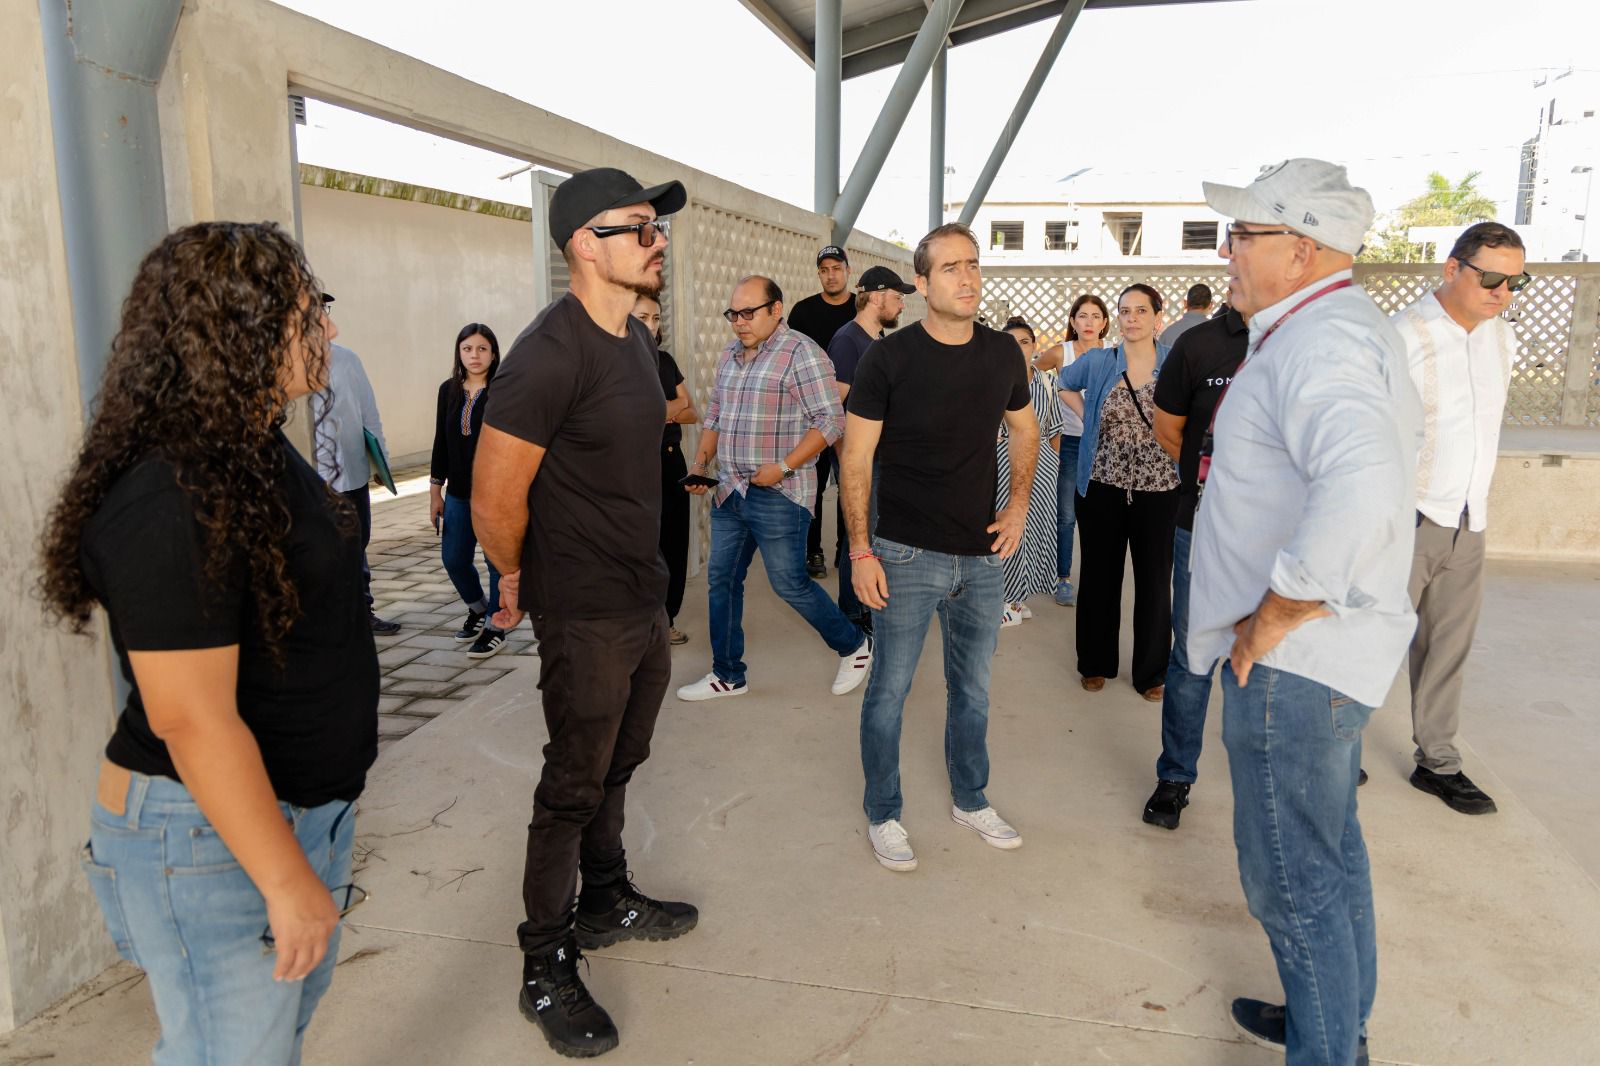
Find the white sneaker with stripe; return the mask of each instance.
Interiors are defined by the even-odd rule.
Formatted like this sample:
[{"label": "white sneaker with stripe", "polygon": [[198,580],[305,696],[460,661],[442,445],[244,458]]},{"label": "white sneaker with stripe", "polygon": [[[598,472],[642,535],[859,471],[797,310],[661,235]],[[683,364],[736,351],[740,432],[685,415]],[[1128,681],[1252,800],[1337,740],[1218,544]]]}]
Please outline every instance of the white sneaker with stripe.
[{"label": "white sneaker with stripe", "polygon": [[872,637],[869,635],[864,637],[860,646],[853,652],[840,658],[840,665],[831,687],[832,695],[842,695],[851,692],[866,679],[873,657]]},{"label": "white sneaker with stripe", "polygon": [[695,702],[745,694],[749,691],[747,683],[734,684],[721,679],[713,672],[695,682],[681,687],[677,691],[677,697],[683,701]]}]

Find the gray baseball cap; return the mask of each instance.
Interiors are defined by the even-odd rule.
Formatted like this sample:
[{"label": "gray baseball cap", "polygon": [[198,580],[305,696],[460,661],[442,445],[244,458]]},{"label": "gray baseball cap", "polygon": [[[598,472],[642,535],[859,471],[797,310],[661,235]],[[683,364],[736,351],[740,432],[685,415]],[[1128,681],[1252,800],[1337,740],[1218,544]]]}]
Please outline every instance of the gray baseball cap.
[{"label": "gray baseball cap", "polygon": [[1375,215],[1372,199],[1366,191],[1350,184],[1345,166],[1310,158],[1289,159],[1260,173],[1248,186],[1238,187],[1203,181],[1204,200],[1218,213],[1242,223],[1285,226],[1338,251],[1352,255],[1359,253]]}]

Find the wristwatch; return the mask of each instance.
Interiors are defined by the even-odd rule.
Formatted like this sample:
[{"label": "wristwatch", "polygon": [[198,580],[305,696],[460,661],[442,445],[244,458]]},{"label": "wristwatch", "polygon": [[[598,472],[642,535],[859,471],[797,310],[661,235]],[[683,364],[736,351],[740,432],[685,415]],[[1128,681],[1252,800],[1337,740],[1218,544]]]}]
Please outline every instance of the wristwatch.
[{"label": "wristwatch", "polygon": [[798,472],[796,469],[790,467],[785,460],[780,460],[779,464],[782,472],[782,479],[786,480],[797,476]]}]

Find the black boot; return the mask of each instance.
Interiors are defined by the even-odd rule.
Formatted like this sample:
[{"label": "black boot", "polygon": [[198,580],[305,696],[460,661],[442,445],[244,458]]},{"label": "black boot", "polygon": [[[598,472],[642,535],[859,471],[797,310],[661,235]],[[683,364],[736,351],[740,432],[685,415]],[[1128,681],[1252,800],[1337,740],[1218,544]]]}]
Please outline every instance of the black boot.
[{"label": "black boot", "polygon": [[608,1014],[592,999],[577,972],[577,961],[582,955],[570,934],[564,941],[539,953],[524,955],[523,982],[518,1004],[524,1016],[538,1025],[552,1048],[560,1054],[571,1057],[595,1057],[615,1048],[619,1042],[619,1034]]},{"label": "black boot", "polygon": [[1189,783],[1162,780],[1158,780],[1158,785],[1146,805],[1143,814],[1143,822],[1174,831],[1179,825],[1182,810],[1188,805],[1188,796],[1191,787]]},{"label": "black boot", "polygon": [[577,942],[584,949],[594,949],[633,939],[656,941],[673,939],[693,929],[698,921],[698,910],[689,903],[657,901],[640,893],[629,878],[613,888],[592,891],[587,889],[579,897],[574,930]]}]

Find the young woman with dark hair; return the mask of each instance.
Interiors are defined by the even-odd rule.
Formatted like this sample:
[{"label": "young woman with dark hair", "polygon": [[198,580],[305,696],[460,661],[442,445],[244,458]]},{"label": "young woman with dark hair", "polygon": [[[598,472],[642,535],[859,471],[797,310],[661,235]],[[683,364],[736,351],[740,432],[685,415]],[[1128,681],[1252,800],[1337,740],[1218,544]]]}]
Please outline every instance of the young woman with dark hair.
[{"label": "young woman with dark hair", "polygon": [[441,558],[446,571],[469,613],[454,637],[457,643],[471,643],[466,655],[479,660],[497,654],[505,644],[506,635],[488,621],[499,608],[499,572],[485,556],[489,580],[487,597],[476,565],[477,539],[473,530],[470,499],[472,467],[488,400],[488,389],[501,360],[496,334],[486,324],[473,322],[461,327],[455,343],[452,374],[439,388],[430,474],[430,522],[441,539]]},{"label": "young woman with dark hair", "polygon": [[[1062,406],[1047,375],[1032,367],[1036,353],[1036,335],[1030,324],[1019,316],[1006,321],[1004,330],[1015,338],[1029,367],[1029,384],[1032,407],[1039,427],[1039,461],[1030,490],[1029,505],[1021,546],[1004,561],[1004,604],[1001,627],[1014,626],[1033,616],[1025,601],[1031,596],[1052,591],[1055,585],[1056,553],[1056,524],[1055,520],[1057,439],[1063,428]],[[1008,436],[1003,425],[997,443],[998,466],[996,512],[1003,511],[1009,500],[1010,469]]]},{"label": "young woman with dark hair", "polygon": [[1097,692],[1118,672],[1122,584],[1126,558],[1131,554],[1135,579],[1132,684],[1148,701],[1161,701],[1170,648],[1172,544],[1179,482],[1176,464],[1157,441],[1153,431],[1155,382],[1168,350],[1155,341],[1162,301],[1154,289],[1141,283],[1127,287],[1118,297],[1117,314],[1121,342],[1114,347],[1091,350],[1057,375],[1062,400],[1083,418],[1084,428],[1076,472],[1076,512],[1082,546],[1076,636],[1078,668],[1086,691]]},{"label": "young woman with dark hair", "polygon": [[661,305],[657,299],[640,294],[631,313],[649,328],[658,346],[658,372],[667,404],[661,451],[662,473],[662,512],[659,544],[669,571],[666,607],[670,622],[669,643],[681,646],[689,637],[675,626],[675,619],[682,605],[686,580],[690,514],[690,498],[680,481],[688,473],[682,450],[682,425],[699,423],[699,415],[672,354],[659,348],[661,340]]},{"label": "young woman with dark hair", "polygon": [[147,972],[161,1026],[161,1061],[297,1064],[305,1028],[333,977],[341,915],[363,896],[350,882],[355,802],[375,755],[379,669],[361,582],[361,549],[353,510],[292,447],[281,431],[292,401],[326,385],[332,323],[323,312],[319,285],[297,244],[275,225],[208,222],[174,231],[147,255],[137,270],[85,438],[44,534],[41,588],[49,610],[81,633],[101,605],[129,692],[102,762],[84,864],[118,952]]}]

